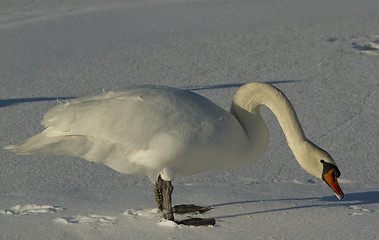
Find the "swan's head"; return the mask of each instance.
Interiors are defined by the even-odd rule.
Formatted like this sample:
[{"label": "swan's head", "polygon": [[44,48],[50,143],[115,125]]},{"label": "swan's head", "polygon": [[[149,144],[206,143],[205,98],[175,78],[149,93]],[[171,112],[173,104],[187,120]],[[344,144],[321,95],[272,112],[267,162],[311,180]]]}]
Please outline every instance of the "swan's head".
[{"label": "swan's head", "polygon": [[341,175],[339,170],[335,162],[331,156],[327,152],[308,141],[307,141],[299,146],[298,146],[294,152],[295,156],[302,168],[312,175],[316,177],[321,179],[326,182],[328,186],[332,188],[338,198],[341,199],[345,196],[339,185],[337,178]]}]

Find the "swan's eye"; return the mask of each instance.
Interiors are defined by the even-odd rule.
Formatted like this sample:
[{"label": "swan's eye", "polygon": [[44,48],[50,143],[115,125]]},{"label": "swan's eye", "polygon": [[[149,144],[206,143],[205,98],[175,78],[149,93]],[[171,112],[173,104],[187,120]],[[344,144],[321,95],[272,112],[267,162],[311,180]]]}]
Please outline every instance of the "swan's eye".
[{"label": "swan's eye", "polygon": [[321,163],[325,163],[325,162],[322,158],[320,161]]}]

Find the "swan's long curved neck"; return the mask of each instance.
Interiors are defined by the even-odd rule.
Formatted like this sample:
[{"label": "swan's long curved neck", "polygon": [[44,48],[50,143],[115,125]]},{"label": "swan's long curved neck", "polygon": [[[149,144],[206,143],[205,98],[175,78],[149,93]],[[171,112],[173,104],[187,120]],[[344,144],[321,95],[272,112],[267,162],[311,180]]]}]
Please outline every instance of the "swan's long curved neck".
[{"label": "swan's long curved neck", "polygon": [[254,82],[256,83],[250,83],[243,86],[238,90],[233,100],[233,105],[240,107],[253,114],[259,115],[259,107],[263,105],[269,108],[274,113],[286,137],[289,147],[293,150],[303,142],[306,140],[304,133],[293,107],[285,95],[278,89],[268,84]]}]

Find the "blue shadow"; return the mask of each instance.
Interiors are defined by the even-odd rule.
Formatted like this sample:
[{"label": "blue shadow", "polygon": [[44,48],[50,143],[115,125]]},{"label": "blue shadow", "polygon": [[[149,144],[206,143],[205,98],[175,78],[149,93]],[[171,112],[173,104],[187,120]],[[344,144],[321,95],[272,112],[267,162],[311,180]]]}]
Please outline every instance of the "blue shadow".
[{"label": "blue shadow", "polygon": [[[182,87],[182,89],[190,90],[195,91],[202,90],[217,89],[234,88],[238,88],[247,83],[235,83],[233,84],[222,84],[203,86],[192,86]],[[280,84],[289,83],[300,82],[303,80],[285,80],[281,81],[269,81],[265,83],[274,84]]]},{"label": "blue shadow", "polygon": [[[50,97],[37,97],[35,98],[29,98],[7,99],[0,99],[0,108],[23,103],[38,102],[49,101],[62,100],[66,100],[71,99],[76,97],[58,97],[54,98]],[[182,89],[190,90],[194,91],[201,90],[218,89],[233,88],[237,88],[247,83],[234,83],[232,84],[222,84],[203,86],[192,86],[182,87]],[[285,80],[281,81],[270,81],[265,83],[276,84],[280,84],[298,82],[303,81],[301,80]]]},{"label": "blue shadow", "polygon": [[334,196],[323,197],[305,198],[294,198],[282,199],[260,200],[244,201],[215,204],[209,207],[217,207],[230,205],[241,204],[247,204],[263,202],[293,201],[319,200],[318,204],[308,204],[291,207],[282,208],[251,212],[228,215],[215,217],[215,219],[231,218],[236,217],[248,215],[252,215],[272,212],[289,211],[291,210],[302,209],[320,207],[328,207],[343,206],[347,207],[363,205],[370,204],[375,204],[379,203],[379,191],[370,191],[368,192],[363,192],[349,193],[345,194],[345,199],[339,200]]},{"label": "blue shadow", "polygon": [[76,97],[60,97],[56,98],[44,97],[40,97],[38,98],[27,98],[9,99],[0,99],[0,107],[5,107],[9,106],[23,103],[36,102],[49,101],[66,100],[71,99]]}]

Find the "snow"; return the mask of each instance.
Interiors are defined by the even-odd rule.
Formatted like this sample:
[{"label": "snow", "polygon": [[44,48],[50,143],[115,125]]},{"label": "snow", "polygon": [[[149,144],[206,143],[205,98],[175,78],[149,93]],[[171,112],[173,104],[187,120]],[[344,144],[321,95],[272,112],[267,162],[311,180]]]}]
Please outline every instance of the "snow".
[{"label": "snow", "polygon": [[228,110],[235,90],[243,83],[254,81],[271,82],[285,93],[294,106],[307,136],[318,145],[324,148],[334,157],[342,174],[340,183],[346,197],[340,202],[325,184],[303,171],[294,158],[272,113],[265,109],[261,111],[270,130],[270,146],[259,162],[247,168],[230,171],[215,171],[175,179],[173,198],[174,204],[191,203],[214,207],[202,216],[216,218],[215,227],[184,227],[163,221],[156,211],[152,185],[146,176],[123,175],[103,166],[77,158],[58,156],[22,156],[0,149],[0,239],[330,239],[376,239],[378,234],[379,214],[378,136],[379,16],[379,2],[375,0],[347,1],[330,0],[310,1],[299,0],[275,1],[182,0],[100,1],[1,0],[0,6],[0,146],[17,143],[41,131],[40,121],[47,110],[57,104],[57,99],[97,94],[105,90],[115,90],[135,85],[147,84],[164,85],[195,90]]},{"label": "snow", "polygon": [[18,205],[11,207],[12,208],[8,210],[2,209],[4,210],[0,210],[0,213],[7,214],[23,215],[27,215],[37,213],[52,213],[62,209],[62,208],[54,206],[45,205],[41,206],[33,204],[28,204],[24,205]]}]

